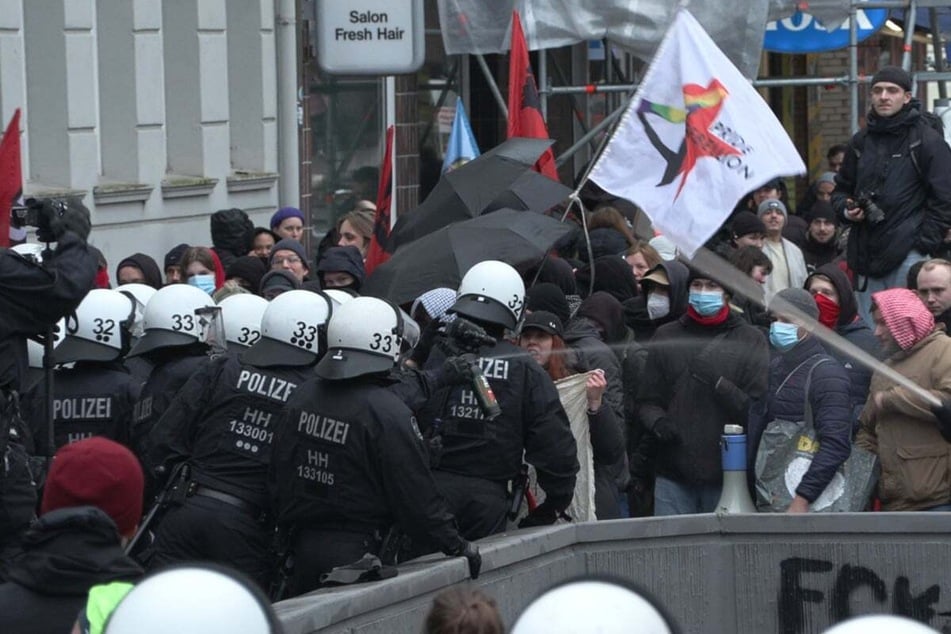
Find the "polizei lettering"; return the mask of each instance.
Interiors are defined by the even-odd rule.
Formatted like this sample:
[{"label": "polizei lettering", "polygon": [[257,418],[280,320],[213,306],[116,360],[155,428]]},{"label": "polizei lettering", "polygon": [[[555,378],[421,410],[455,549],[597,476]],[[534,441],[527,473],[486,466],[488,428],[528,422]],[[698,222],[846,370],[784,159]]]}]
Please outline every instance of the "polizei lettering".
[{"label": "polizei lettering", "polygon": [[302,411],[298,423],[298,432],[303,433],[314,438],[340,445],[345,445],[349,430],[350,424],[317,414]]},{"label": "polizei lettering", "polygon": [[53,411],[54,419],[62,421],[71,420],[106,419],[111,418],[111,397],[91,397],[89,398],[76,398],[54,399],[53,404]]},{"label": "polizei lettering", "polygon": [[251,393],[282,402],[286,402],[298,385],[282,379],[249,370],[242,370],[235,387]]},{"label": "polizei lettering", "polygon": [[482,372],[487,379],[492,379],[507,380],[509,373],[509,360],[488,358],[479,358],[479,364]]}]

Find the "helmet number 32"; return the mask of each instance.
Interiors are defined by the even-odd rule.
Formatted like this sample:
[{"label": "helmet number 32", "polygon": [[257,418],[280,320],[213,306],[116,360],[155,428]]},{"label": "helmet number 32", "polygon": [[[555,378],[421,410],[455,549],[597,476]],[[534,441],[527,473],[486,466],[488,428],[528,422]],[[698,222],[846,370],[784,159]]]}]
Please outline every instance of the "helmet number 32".
[{"label": "helmet number 32", "polygon": [[92,331],[97,341],[102,341],[107,342],[115,335],[115,320],[109,319],[95,318],[93,321],[94,325]]}]

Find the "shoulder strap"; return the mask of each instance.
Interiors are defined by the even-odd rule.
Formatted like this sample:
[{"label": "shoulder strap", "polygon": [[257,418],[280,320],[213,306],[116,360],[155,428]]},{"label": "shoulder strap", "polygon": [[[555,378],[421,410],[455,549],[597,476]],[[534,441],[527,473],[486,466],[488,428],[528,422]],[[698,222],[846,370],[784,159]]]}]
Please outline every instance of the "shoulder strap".
[{"label": "shoulder strap", "polygon": [[[809,357],[796,366],[793,370],[790,371],[784,379],[779,386],[776,391],[777,395],[781,391],[790,378],[801,368],[808,364],[809,362],[822,354],[818,353]],[[810,370],[809,378],[807,378],[807,383],[811,375],[811,368]],[[808,388],[808,382],[807,385]]]},{"label": "shoulder strap", "polygon": [[908,141],[909,152],[912,164],[919,178],[921,178],[923,173],[920,164],[919,158],[920,148],[922,144],[921,133],[918,126],[923,124],[919,122],[910,127]]},{"label": "shoulder strap", "polygon": [[804,393],[804,422],[809,426],[814,428],[813,415],[810,397],[811,380],[814,371],[819,365],[832,360],[827,357],[823,356],[812,365],[807,376]]}]

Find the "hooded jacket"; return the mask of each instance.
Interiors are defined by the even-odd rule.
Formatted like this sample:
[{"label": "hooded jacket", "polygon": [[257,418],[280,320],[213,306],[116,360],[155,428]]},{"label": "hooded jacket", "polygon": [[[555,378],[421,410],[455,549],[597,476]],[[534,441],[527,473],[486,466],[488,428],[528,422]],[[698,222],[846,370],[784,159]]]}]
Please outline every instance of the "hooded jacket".
[{"label": "hooded jacket", "polygon": [[[877,454],[881,462],[882,473],[878,485],[878,495],[884,511],[913,511],[951,503],[951,446],[942,436],[928,404],[877,371],[872,377],[869,398],[860,418],[860,427],[854,444]],[[951,340],[942,330],[935,330],[906,350],[899,351],[886,360],[886,364],[941,399],[951,398]],[[875,405],[875,395],[881,395],[882,407]]]},{"label": "hooded jacket", "polygon": [[642,342],[649,341],[658,327],[662,325],[679,319],[686,311],[688,303],[689,287],[689,270],[682,262],[672,261],[663,261],[659,266],[666,272],[669,283],[668,290],[670,309],[668,314],[655,320],[648,315],[646,304],[648,296],[646,290],[642,295],[623,302],[625,323],[634,333],[635,340]]},{"label": "hooded jacket", "polygon": [[[620,319],[620,307],[616,300],[605,293],[599,292],[594,294],[582,303],[577,315],[566,327],[563,338],[573,354],[572,365],[580,371],[588,371],[600,368],[605,371],[605,377],[608,383],[604,396],[605,403],[612,409],[618,420],[623,420],[623,393],[621,364],[619,358],[607,344],[623,340],[623,323]],[[614,311],[609,308],[612,304],[619,309]]]},{"label": "hooded jacket", "polygon": [[[616,298],[620,303],[638,296],[638,284],[631,267],[622,256],[613,255],[596,258],[594,265],[594,281],[593,292],[604,291]],[[576,271],[576,280],[583,293],[587,293],[591,280],[591,266],[585,266]]]},{"label": "hooded jacket", "polygon": [[24,537],[24,551],[9,567],[6,583],[0,585],[0,630],[7,634],[59,634],[69,632],[81,609],[85,606],[87,592],[92,586],[113,581],[136,581],[144,572],[122,549],[115,524],[102,510],[89,506],[58,509],[45,514],[36,521]]},{"label": "hooded jacket", "polygon": [[363,259],[358,248],[351,246],[338,246],[327,249],[317,264],[316,270],[322,279],[322,274],[328,272],[345,272],[354,277],[355,281],[350,288],[358,292],[365,278],[365,273]]},{"label": "hooded jacket", "polygon": [[[847,250],[848,265],[855,273],[875,277],[883,277],[897,268],[913,248],[927,255],[935,253],[942,244],[945,231],[951,226],[951,181],[947,177],[947,167],[951,162],[951,149],[940,135],[921,119],[921,103],[913,98],[900,112],[891,117],[881,117],[871,110],[867,116],[867,126],[852,137],[842,165],[836,176],[836,187],[832,199],[833,208],[851,227]],[[846,200],[861,195],[874,196],[874,201],[884,212],[884,220],[874,226],[867,219],[854,224],[845,214]],[[909,147],[915,135],[921,144],[915,152],[918,165],[916,170]]]},{"label": "hooded jacket", "polygon": [[136,253],[123,259],[116,268],[116,279],[118,284],[119,278],[119,271],[128,266],[132,266],[138,269],[142,272],[144,279],[144,283],[156,289],[160,289],[163,285],[162,274],[153,258],[143,253]]},{"label": "hooded jacket", "polygon": [[[836,263],[829,263],[820,267],[806,279],[805,287],[808,288],[811,278],[819,274],[828,279],[834,286],[838,294],[840,311],[835,332],[860,349],[878,359],[883,358],[879,344],[872,331],[859,314],[852,286],[843,270]],[[853,422],[856,422],[867,397],[872,374],[872,370],[848,354],[835,348],[830,347],[827,352],[844,367],[850,380],[850,391],[853,414]]]},{"label": "hooded jacket", "polygon": [[247,255],[253,248],[254,236],[254,225],[245,212],[237,208],[216,211],[211,217],[211,234],[213,247],[226,270],[236,258]]}]

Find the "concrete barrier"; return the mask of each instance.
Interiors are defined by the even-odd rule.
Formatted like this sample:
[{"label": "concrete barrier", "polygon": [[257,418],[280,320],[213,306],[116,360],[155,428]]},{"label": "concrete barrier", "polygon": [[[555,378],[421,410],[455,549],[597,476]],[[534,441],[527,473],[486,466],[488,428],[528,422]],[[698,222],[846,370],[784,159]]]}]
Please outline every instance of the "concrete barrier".
[{"label": "concrete barrier", "polygon": [[[505,622],[510,626],[524,606],[551,584],[583,574],[605,574],[626,577],[649,589],[663,602],[686,633],[792,634],[821,632],[831,624],[859,614],[875,612],[908,615],[941,631],[951,632],[951,513],[871,513],[867,514],[714,516],[703,515],[602,522],[511,532],[479,542],[484,562],[482,576],[474,584],[496,599]],[[398,577],[383,582],[320,591],[274,605],[289,634],[320,632],[364,634],[420,631],[433,597],[449,585],[468,582],[465,559],[430,556],[401,566]]]}]

